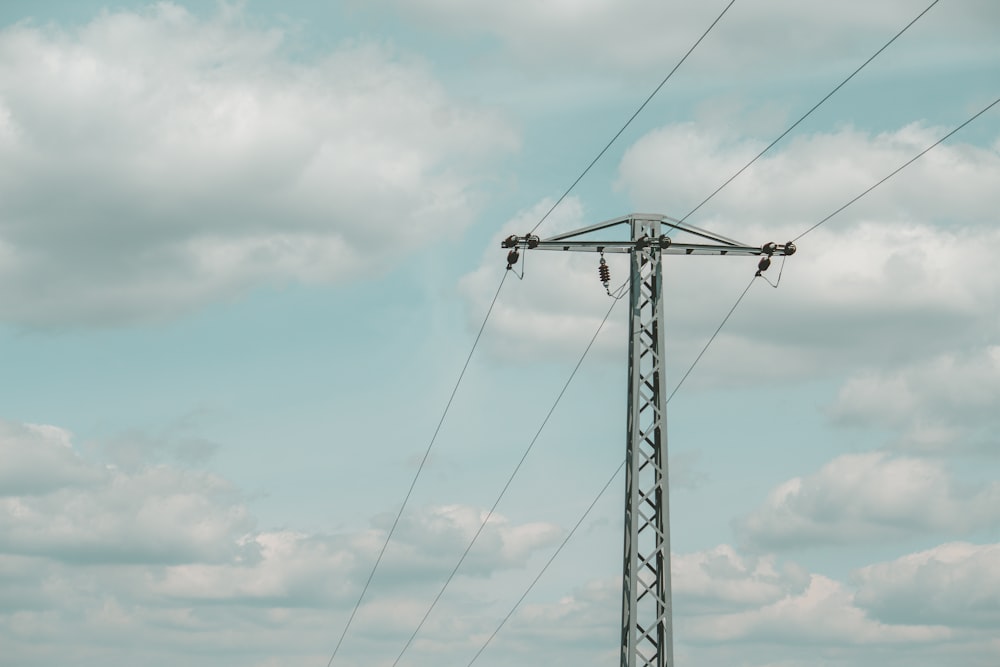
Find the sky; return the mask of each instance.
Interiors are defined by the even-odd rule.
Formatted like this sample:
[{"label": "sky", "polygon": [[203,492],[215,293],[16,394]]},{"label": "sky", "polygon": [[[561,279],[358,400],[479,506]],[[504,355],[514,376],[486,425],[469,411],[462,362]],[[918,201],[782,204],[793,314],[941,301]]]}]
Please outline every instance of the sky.
[{"label": "sky", "polygon": [[[599,282],[594,254],[527,252],[522,280],[507,274],[501,239],[533,228],[726,6],[728,2],[391,0],[195,2],[7,0],[0,10],[0,667],[174,665],[322,667],[328,663],[432,438],[433,444],[383,559],[332,664],[345,667],[469,665],[535,665],[595,667],[618,660],[625,448],[627,300],[617,304],[574,376],[573,370],[612,304]],[[1000,272],[994,252],[1000,245],[1000,104],[797,242],[798,252],[756,281],[669,404],[675,650],[678,665],[758,667],[1000,665]],[[638,211],[683,217],[752,246],[796,238],[1000,97],[1000,5],[992,0],[942,0],[717,196],[700,203],[931,5],[930,0],[816,2],[739,0],[537,231],[542,237]],[[668,386],[675,387],[754,275],[757,258],[669,256],[664,262]],[[509,479],[509,489],[411,644],[406,644]],[[495,293],[498,298],[435,439],[434,435]],[[614,283],[628,276],[624,256],[608,257]],[[579,527],[529,592],[529,586],[579,521]]]}]

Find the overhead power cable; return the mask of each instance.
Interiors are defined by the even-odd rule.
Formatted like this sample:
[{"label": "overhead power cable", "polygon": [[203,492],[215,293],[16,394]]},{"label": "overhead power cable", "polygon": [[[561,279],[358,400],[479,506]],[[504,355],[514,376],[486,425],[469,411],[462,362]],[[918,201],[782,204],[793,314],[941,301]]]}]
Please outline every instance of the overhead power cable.
[{"label": "overhead power cable", "polygon": [[[625,463],[622,462],[608,481],[603,487],[565,538],[490,636],[480,648],[467,666],[471,666],[485,650],[504,626],[566,545],[620,472]],[[866,195],[985,113],[990,109],[1000,103],[999,97],[981,110],[869,188],[813,225],[793,240],[797,241]],[[675,395],[747,294],[754,281],[752,279],[713,333],[667,399],[668,403]]]},{"label": "overhead power cable", "polygon": [[709,339],[668,397],[666,402],[668,403],[673,397],[701,359],[704,354],[720,332],[748,292],[758,276],[754,276],[725,316],[720,324]]},{"label": "overhead power cable", "polygon": [[497,627],[469,662],[466,667],[471,667],[500,631],[541,578],[555,559],[587,518],[590,513],[624,467],[626,462],[624,459],[582,515],[569,532],[549,559],[541,569],[528,587],[501,621]]},{"label": "overhead power cable", "polygon": [[533,234],[537,229],[552,213],[603,156],[643,110],[691,54],[734,4],[736,0],[731,0],[726,6],[659,84],[642,103],[612,138],[559,198],[540,219],[528,234]]},{"label": "overhead power cable", "polygon": [[[503,618],[495,629],[469,662],[466,667],[471,667],[510,619],[586,519],[626,464],[623,460],[592,501],[557,548],[552,554],[526,589]],[[690,366],[678,384],[666,400],[668,404],[694,368],[745,297],[757,276],[755,276],[740,295]]]},{"label": "overhead power cable", "polygon": [[408,503],[421,473],[427,462],[431,451],[470,363],[472,357],[482,337],[484,330],[499,296],[508,272],[505,270],[498,286],[456,382],[412,480],[401,505],[385,538],[378,555],[333,652],[328,662],[327,667],[331,666],[362,603],[386,551],[388,545],[397,527],[402,514]]},{"label": "overhead power cable", "polygon": [[[505,273],[483,321],[471,350],[429,444],[398,512],[366,582],[327,665],[331,667],[336,656],[377,571],[389,542],[396,528],[424,466],[466,370],[495,304],[507,274]],[[532,233],[543,223],[600,159],[667,82],[736,1],[731,0],[724,9],[620,129],[535,225],[532,229]]]},{"label": "overhead power cable", "polygon": [[509,476],[493,504],[470,541],[456,564],[446,579],[424,614],[421,620],[392,664],[396,667],[429,617],[431,613],[454,578],[499,505],[557,407],[581,366],[611,314],[619,299],[613,299],[611,304],[549,410],[532,438],[513,471]]},{"label": "overhead power cable", "polygon": [[727,186],[786,136],[831,97],[902,35],[941,0],[934,0],[930,4],[863,63],[804,114],[746,164],[724,182],[713,192],[685,215],[681,219],[681,223],[686,220]]},{"label": "overhead power cable", "polygon": [[999,97],[988,105],[919,153],[867,189],[796,237],[793,241],[797,241],[823,224],[865,196],[930,151],[985,113],[1000,102]]}]

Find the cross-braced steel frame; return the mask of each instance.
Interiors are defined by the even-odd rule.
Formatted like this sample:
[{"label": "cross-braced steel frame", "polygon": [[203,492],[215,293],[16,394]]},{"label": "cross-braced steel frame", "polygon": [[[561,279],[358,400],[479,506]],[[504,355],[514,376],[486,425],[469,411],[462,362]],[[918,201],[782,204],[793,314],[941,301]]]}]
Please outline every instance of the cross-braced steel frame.
[{"label": "cross-braced steel frame", "polygon": [[631,253],[627,436],[621,647],[621,667],[673,667],[668,474],[666,419],[666,394],[664,384],[664,340],[661,261],[658,240],[660,233],[660,221],[636,219],[632,221],[632,240],[651,239],[651,243]]},{"label": "cross-braced steel frame", "polygon": [[[520,250],[532,249],[631,254],[629,336],[625,515],[621,641],[621,667],[674,667],[673,653],[666,401],[664,363],[663,278],[661,259],[665,255],[762,255],[757,274],[767,269],[772,255],[792,255],[796,249],[793,243],[768,243],[759,247],[747,246],[725,237],[661,215],[632,214],[542,240],[533,235],[508,237],[501,245],[509,249],[508,268],[517,262]],[[580,236],[626,224],[632,228],[629,241],[582,240]],[[676,243],[666,234],[672,230],[699,237],[696,243]]]}]

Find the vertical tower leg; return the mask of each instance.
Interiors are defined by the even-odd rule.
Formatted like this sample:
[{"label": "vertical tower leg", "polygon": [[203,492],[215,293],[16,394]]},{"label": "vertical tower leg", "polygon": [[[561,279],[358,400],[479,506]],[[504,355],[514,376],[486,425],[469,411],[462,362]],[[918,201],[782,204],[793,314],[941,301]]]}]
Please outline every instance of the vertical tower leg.
[{"label": "vertical tower leg", "polygon": [[621,667],[673,667],[668,478],[666,423],[666,396],[664,384],[664,345],[661,254],[659,245],[660,221],[632,219],[632,241],[648,237],[649,244],[638,244],[631,256],[629,375],[628,405]]}]

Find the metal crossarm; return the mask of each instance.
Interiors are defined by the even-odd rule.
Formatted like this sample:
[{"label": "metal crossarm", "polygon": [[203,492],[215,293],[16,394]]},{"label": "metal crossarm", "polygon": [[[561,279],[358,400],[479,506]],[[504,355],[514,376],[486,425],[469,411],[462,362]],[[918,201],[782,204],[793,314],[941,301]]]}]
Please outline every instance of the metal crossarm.
[{"label": "metal crossarm", "polygon": [[[626,442],[625,521],[623,559],[621,646],[621,667],[674,667],[672,617],[666,399],[664,371],[663,281],[662,256],[704,254],[743,256],[759,255],[758,276],[769,267],[772,255],[793,255],[797,249],[793,243],[750,246],[665,216],[635,213],[544,239],[532,235],[507,237],[501,245],[508,250],[508,270],[518,261],[520,250],[556,250],[630,254],[630,308]],[[630,227],[629,240],[592,240],[579,237],[625,225]],[[671,232],[686,233],[700,238],[698,243],[677,243],[669,236]],[[609,275],[602,256],[599,275],[606,288]]]}]

